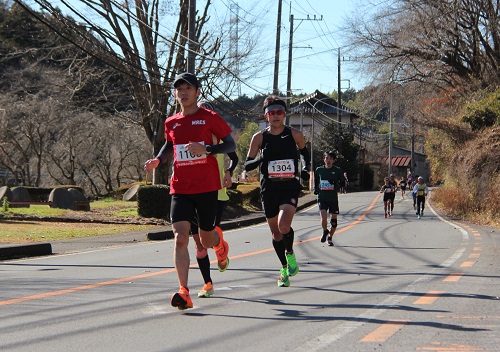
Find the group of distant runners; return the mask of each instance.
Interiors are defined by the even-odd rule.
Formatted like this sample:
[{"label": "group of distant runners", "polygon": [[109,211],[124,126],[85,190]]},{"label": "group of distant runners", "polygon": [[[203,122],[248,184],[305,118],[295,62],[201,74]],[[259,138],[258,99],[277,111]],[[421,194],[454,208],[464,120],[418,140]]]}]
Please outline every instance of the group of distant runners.
[{"label": "group of distant runners", "polygon": [[393,216],[395,195],[398,189],[400,189],[402,199],[404,200],[407,188],[412,191],[413,207],[419,219],[424,215],[425,201],[426,197],[428,194],[428,186],[425,184],[422,176],[413,176],[411,171],[406,178],[402,177],[398,184],[393,173],[384,179],[385,183],[381,186],[380,192],[383,193],[384,213],[384,219]]}]

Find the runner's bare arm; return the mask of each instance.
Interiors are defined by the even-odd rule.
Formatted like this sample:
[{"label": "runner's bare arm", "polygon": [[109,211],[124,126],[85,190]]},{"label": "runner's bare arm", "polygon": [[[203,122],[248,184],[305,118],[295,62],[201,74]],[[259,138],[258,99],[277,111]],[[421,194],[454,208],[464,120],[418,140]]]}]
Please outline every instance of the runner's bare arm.
[{"label": "runner's bare arm", "polygon": [[262,141],[262,132],[258,132],[253,135],[247,155],[247,157],[245,163],[245,171],[250,171],[258,167],[262,161],[261,157],[256,159],[258,153],[260,149]]}]

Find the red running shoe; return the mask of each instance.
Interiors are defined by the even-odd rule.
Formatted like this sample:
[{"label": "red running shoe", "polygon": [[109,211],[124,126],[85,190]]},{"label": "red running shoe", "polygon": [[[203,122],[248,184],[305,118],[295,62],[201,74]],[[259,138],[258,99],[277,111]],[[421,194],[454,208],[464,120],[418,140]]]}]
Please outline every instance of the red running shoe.
[{"label": "red running shoe", "polygon": [[218,271],[223,272],[228,268],[229,264],[229,260],[228,255],[229,247],[228,243],[224,240],[222,230],[217,225],[214,229],[218,232],[220,241],[218,245],[214,246],[213,248],[217,257],[218,263]]},{"label": "red running shoe", "polygon": [[171,306],[176,307],[180,310],[184,310],[189,308],[193,308],[193,303],[190,297],[189,291],[186,287],[182,286],[181,285],[180,291],[172,295],[171,300]]}]

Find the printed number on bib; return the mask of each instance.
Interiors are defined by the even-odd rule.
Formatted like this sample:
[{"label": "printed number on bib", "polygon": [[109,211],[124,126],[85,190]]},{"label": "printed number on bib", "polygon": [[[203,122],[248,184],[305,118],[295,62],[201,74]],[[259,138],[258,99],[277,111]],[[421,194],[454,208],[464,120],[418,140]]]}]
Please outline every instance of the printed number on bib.
[{"label": "printed number on bib", "polygon": [[334,190],[334,185],[332,184],[327,180],[320,180],[320,189],[323,190]]},{"label": "printed number on bib", "polygon": [[[207,163],[207,155],[205,154],[199,155],[195,155],[191,153],[185,148],[185,144],[178,144],[174,145],[175,161],[178,166],[187,166],[199,164],[203,164]],[[200,143],[204,145],[204,142],[198,142]]]},{"label": "printed number on bib", "polygon": [[287,159],[285,160],[273,160],[268,163],[268,176],[271,178],[293,178],[295,175],[295,168],[293,159]]},{"label": "printed number on bib", "polygon": [[392,188],[386,188],[385,191],[387,193],[392,193]]}]

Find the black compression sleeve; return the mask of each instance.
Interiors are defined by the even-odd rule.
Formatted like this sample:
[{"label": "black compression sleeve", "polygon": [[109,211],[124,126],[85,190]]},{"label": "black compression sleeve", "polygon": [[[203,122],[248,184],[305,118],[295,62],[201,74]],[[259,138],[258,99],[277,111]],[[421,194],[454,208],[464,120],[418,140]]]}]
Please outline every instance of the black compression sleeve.
[{"label": "black compression sleeve", "polygon": [[319,186],[320,182],[320,177],[317,171],[315,171],[314,184],[314,193],[319,192],[320,188]]},{"label": "black compression sleeve", "polygon": [[232,177],[233,172],[237,165],[239,161],[239,159],[236,153],[235,152],[231,152],[226,154],[230,157],[230,164],[228,168],[227,167],[227,171],[229,171]]},{"label": "black compression sleeve", "polygon": [[221,139],[225,143],[216,144],[211,146],[211,154],[227,154],[235,151],[236,147],[236,146],[235,142],[233,138],[230,134]]},{"label": "black compression sleeve", "polygon": [[165,163],[169,155],[171,155],[173,152],[173,143],[171,142],[166,141],[159,152],[156,157],[157,158],[160,160],[160,163]]},{"label": "black compression sleeve", "polygon": [[245,171],[250,171],[258,167],[262,161],[264,159],[260,158],[254,159],[255,158],[248,157],[247,158],[244,165],[245,167]]}]

